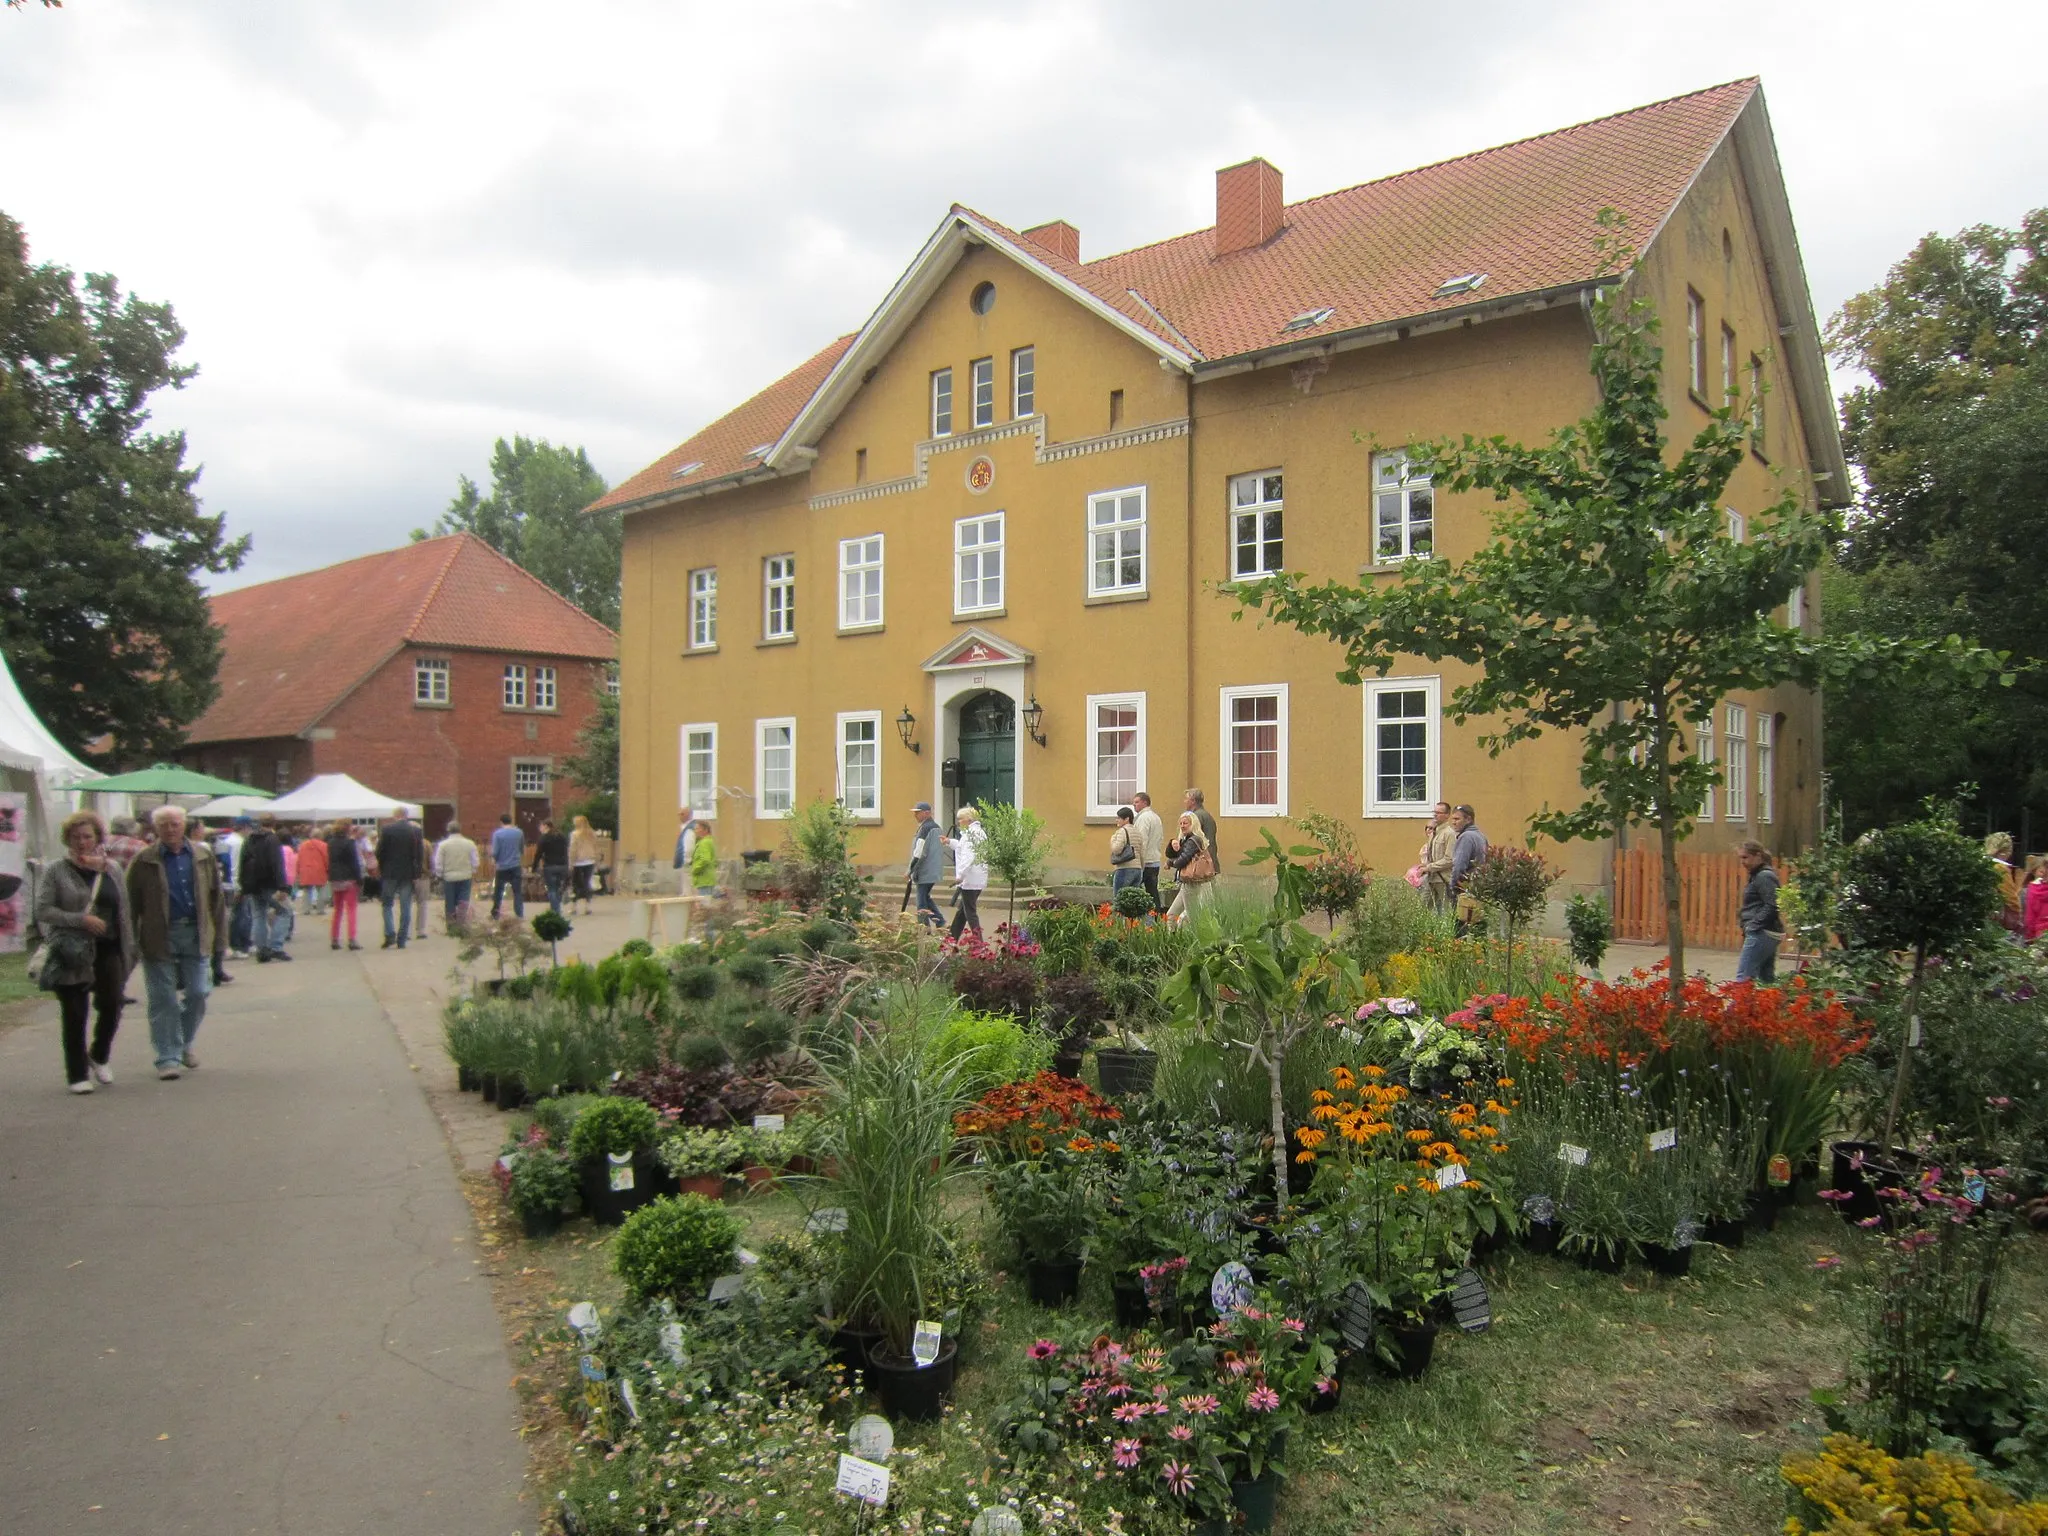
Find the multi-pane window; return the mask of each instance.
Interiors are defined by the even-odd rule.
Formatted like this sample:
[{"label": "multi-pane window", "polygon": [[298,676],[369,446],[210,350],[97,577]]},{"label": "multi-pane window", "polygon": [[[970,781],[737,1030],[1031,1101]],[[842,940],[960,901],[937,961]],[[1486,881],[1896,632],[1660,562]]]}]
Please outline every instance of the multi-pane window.
[{"label": "multi-pane window", "polygon": [[1239,815],[1287,815],[1288,691],[1284,683],[1221,690],[1223,813]]},{"label": "multi-pane window", "polygon": [[[1714,764],[1717,760],[1716,726],[1713,713],[1710,709],[1707,714],[1695,722],[1697,759],[1704,764]],[[1716,789],[1710,784],[1706,789],[1698,819],[1702,821],[1715,820],[1716,804]]]},{"label": "multi-pane window", "polygon": [[681,804],[687,806],[694,815],[712,818],[716,816],[718,731],[715,723],[686,724],[682,727]]},{"label": "multi-pane window", "polygon": [[1035,348],[1025,347],[1011,352],[1011,363],[1013,394],[1013,417],[1020,419],[1035,414]]},{"label": "multi-pane window", "polygon": [[993,425],[995,408],[993,358],[975,359],[970,365],[972,423],[976,429]]},{"label": "multi-pane window", "polygon": [[1002,512],[956,521],[956,613],[984,612],[1002,607],[1003,528],[1004,518]]},{"label": "multi-pane window", "polygon": [[620,679],[617,666],[608,666],[605,672],[603,682],[604,690],[609,697],[616,699],[620,694]]},{"label": "multi-pane window", "polygon": [[931,375],[931,428],[933,437],[943,437],[952,433],[953,398],[952,373],[950,367],[933,371]]},{"label": "multi-pane window", "polygon": [[1743,705],[1727,704],[1724,708],[1724,752],[1723,765],[1727,819],[1732,822],[1742,822],[1748,820],[1748,709]]},{"label": "multi-pane window", "polygon": [[794,805],[795,768],[795,721],[790,718],[757,720],[756,765],[756,811],[762,817],[780,817],[789,815]]},{"label": "multi-pane window", "polygon": [[717,572],[715,568],[692,570],[689,575],[689,646],[694,649],[714,648],[717,638]]},{"label": "multi-pane window", "polygon": [[286,792],[290,784],[292,762],[288,758],[274,760],[274,791],[280,795]]},{"label": "multi-pane window", "polygon": [[764,634],[767,639],[788,638],[795,636],[795,558],[792,554],[768,558],[764,563]]},{"label": "multi-pane window", "polygon": [[1427,816],[1439,796],[1440,765],[1439,680],[1435,678],[1383,679],[1366,684],[1366,812],[1367,816]]},{"label": "multi-pane window", "polygon": [[525,709],[527,697],[527,668],[522,664],[508,664],[503,668],[502,689],[502,705],[508,709]]},{"label": "multi-pane window", "polygon": [[843,713],[838,716],[838,799],[847,812],[857,817],[877,818],[881,815],[880,758],[880,733],[882,724],[879,712]]},{"label": "multi-pane window", "polygon": [[841,586],[841,606],[840,627],[846,629],[877,627],[883,623],[883,536],[878,534],[840,541],[839,547]]},{"label": "multi-pane window", "polygon": [[1374,561],[1383,563],[1433,555],[1434,495],[1430,476],[1412,471],[1409,459],[1402,454],[1377,455],[1374,462]]},{"label": "multi-pane window", "polygon": [[1725,406],[1733,403],[1737,396],[1737,353],[1735,333],[1725,323],[1720,330],[1721,350],[1722,401]]},{"label": "multi-pane window", "polygon": [[1775,717],[1768,713],[1759,713],[1756,724],[1757,820],[1764,825],[1774,821],[1775,764],[1774,756],[1775,738]]},{"label": "multi-pane window", "polygon": [[1688,289],[1686,299],[1688,386],[1694,396],[1704,400],[1706,392],[1707,366],[1704,302],[1696,292]]},{"label": "multi-pane window", "polygon": [[1147,492],[1143,486],[1092,495],[1088,501],[1089,535],[1089,592],[1091,596],[1143,592],[1146,587]]},{"label": "multi-pane window", "polygon": [[533,675],[533,708],[542,711],[553,711],[558,707],[557,672],[554,666],[536,666]]},{"label": "multi-pane window", "polygon": [[528,798],[548,795],[548,763],[544,761],[518,761],[513,764],[513,794]]},{"label": "multi-pane window", "polygon": [[1145,694],[1089,696],[1086,702],[1089,733],[1087,814],[1099,817],[1113,816],[1118,808],[1129,804],[1145,781]]},{"label": "multi-pane window", "polygon": [[1790,590],[1786,604],[1786,626],[1795,630],[1803,630],[1805,619],[1806,593],[1803,582]]},{"label": "multi-pane window", "polygon": [[1765,413],[1763,363],[1761,356],[1752,354],[1749,360],[1749,410],[1752,448],[1761,456],[1766,452]]},{"label": "multi-pane window", "polygon": [[423,659],[415,661],[415,703],[440,705],[450,703],[450,662],[444,659]]},{"label": "multi-pane window", "polygon": [[1277,470],[1236,476],[1230,482],[1232,560],[1230,569],[1233,579],[1245,579],[1278,572],[1282,569],[1283,539],[1283,475]]},{"label": "multi-pane window", "polygon": [[1735,542],[1743,542],[1746,537],[1746,519],[1744,515],[1732,509],[1725,509],[1728,536]]}]

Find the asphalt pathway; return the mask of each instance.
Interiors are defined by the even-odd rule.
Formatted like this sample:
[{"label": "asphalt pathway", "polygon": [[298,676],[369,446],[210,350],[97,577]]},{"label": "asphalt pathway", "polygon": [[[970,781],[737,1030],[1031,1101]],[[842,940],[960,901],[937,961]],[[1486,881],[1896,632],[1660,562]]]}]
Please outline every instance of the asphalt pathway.
[{"label": "asphalt pathway", "polygon": [[19,1536],[259,1533],[263,1536],[502,1536],[536,1527],[532,1502],[520,1503],[522,1464],[510,1370],[468,1211],[442,1131],[366,974],[378,951],[332,953],[303,918],[291,965],[233,964],[236,981],[216,993],[195,1047],[203,1066],[170,1083],[154,1077],[144,1008],[129,1009],[113,1056],[116,1084],[85,1097],[65,1092],[53,1001],[34,1024],[0,1035],[0,1531]]}]

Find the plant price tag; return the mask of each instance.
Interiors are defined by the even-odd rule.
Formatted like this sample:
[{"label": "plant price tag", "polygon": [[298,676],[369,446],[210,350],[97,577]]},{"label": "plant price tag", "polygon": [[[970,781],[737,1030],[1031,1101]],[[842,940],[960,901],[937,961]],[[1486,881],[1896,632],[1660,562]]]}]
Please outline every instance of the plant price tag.
[{"label": "plant price tag", "polygon": [[1559,1145],[1558,1160],[1576,1167],[1583,1167],[1587,1165],[1590,1153],[1588,1149],[1574,1144],[1564,1143]]},{"label": "plant price tag", "polygon": [[785,1116],[781,1114],[759,1114],[753,1117],[753,1128],[758,1131],[769,1132],[783,1132],[786,1128]]},{"label": "plant price tag", "polygon": [[849,1454],[840,1453],[835,1490],[877,1507],[887,1504],[891,1472],[885,1467]]},{"label": "plant price tag", "polygon": [[609,1188],[612,1192],[632,1191],[635,1187],[635,1174],[631,1154],[608,1154],[608,1170]]},{"label": "plant price tag", "polygon": [[825,1207],[815,1211],[806,1219],[805,1230],[810,1233],[841,1232],[847,1231],[849,1218],[847,1209],[842,1207]]},{"label": "plant price tag", "polygon": [[920,1320],[916,1323],[911,1349],[912,1357],[920,1368],[929,1367],[937,1360],[940,1349],[942,1330],[942,1324],[936,1321]]},{"label": "plant price tag", "polygon": [[637,1423],[640,1417],[636,1393],[629,1378],[622,1376],[618,1381],[618,1388],[621,1400],[631,1420]]},{"label": "plant price tag", "polygon": [[595,1354],[586,1353],[579,1357],[579,1370],[584,1380],[595,1382],[600,1382],[606,1379],[605,1367]]},{"label": "plant price tag", "polygon": [[1648,1147],[1651,1152],[1660,1152],[1674,1149],[1677,1143],[1678,1132],[1676,1127],[1668,1127],[1650,1133],[1647,1138]]},{"label": "plant price tag", "polygon": [[681,1368],[687,1363],[682,1327],[679,1321],[669,1321],[662,1324],[659,1333],[660,1346],[664,1354],[674,1366]]},{"label": "plant price tag", "polygon": [[711,1287],[708,1299],[713,1303],[722,1303],[739,1293],[744,1283],[744,1275],[737,1273],[731,1273],[716,1278]]},{"label": "plant price tag", "polygon": [[1435,1181],[1440,1190],[1449,1190],[1467,1182],[1467,1173],[1461,1165],[1449,1164],[1438,1169],[1435,1175]]}]

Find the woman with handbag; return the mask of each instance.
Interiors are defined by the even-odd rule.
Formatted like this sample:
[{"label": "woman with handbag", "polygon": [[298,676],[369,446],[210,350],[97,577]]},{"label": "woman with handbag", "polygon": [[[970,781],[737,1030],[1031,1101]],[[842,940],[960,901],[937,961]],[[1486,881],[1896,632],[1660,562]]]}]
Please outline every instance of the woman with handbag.
[{"label": "woman with handbag", "polygon": [[341,949],[345,915],[348,949],[360,949],[357,937],[360,887],[365,872],[361,846],[349,821],[341,820],[334,823],[326,840],[328,855],[328,876],[331,898],[331,949]]},{"label": "woman with handbag", "polygon": [[[106,826],[95,812],[80,811],[66,818],[60,829],[67,857],[52,864],[39,890],[35,917],[45,945],[36,958],[39,985],[58,995],[67,1081],[73,1094],[90,1094],[98,1084],[111,1085],[110,1055],[122,1011],[124,987],[138,957],[124,880],[118,866],[111,866],[105,854]],[[86,1042],[87,1012],[96,1014],[90,1050]]]},{"label": "woman with handbag", "polygon": [[1183,812],[1179,820],[1179,836],[1168,845],[1168,863],[1176,873],[1177,887],[1175,897],[1166,914],[1169,920],[1177,920],[1208,900],[1216,871],[1208,843],[1193,812]]},{"label": "woman with handbag", "polygon": [[1130,806],[1122,806],[1116,811],[1117,825],[1110,835],[1109,854],[1112,875],[1111,886],[1113,894],[1127,886],[1143,884],[1143,872],[1134,830],[1135,812]]}]

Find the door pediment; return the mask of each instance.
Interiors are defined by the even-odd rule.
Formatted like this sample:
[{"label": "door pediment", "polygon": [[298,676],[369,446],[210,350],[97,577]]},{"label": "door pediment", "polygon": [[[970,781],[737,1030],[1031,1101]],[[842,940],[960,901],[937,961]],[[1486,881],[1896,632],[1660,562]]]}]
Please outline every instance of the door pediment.
[{"label": "door pediment", "polygon": [[983,670],[991,667],[1028,665],[1034,659],[1031,652],[979,627],[971,626],[955,636],[922,663],[922,669],[930,674],[958,670]]}]

